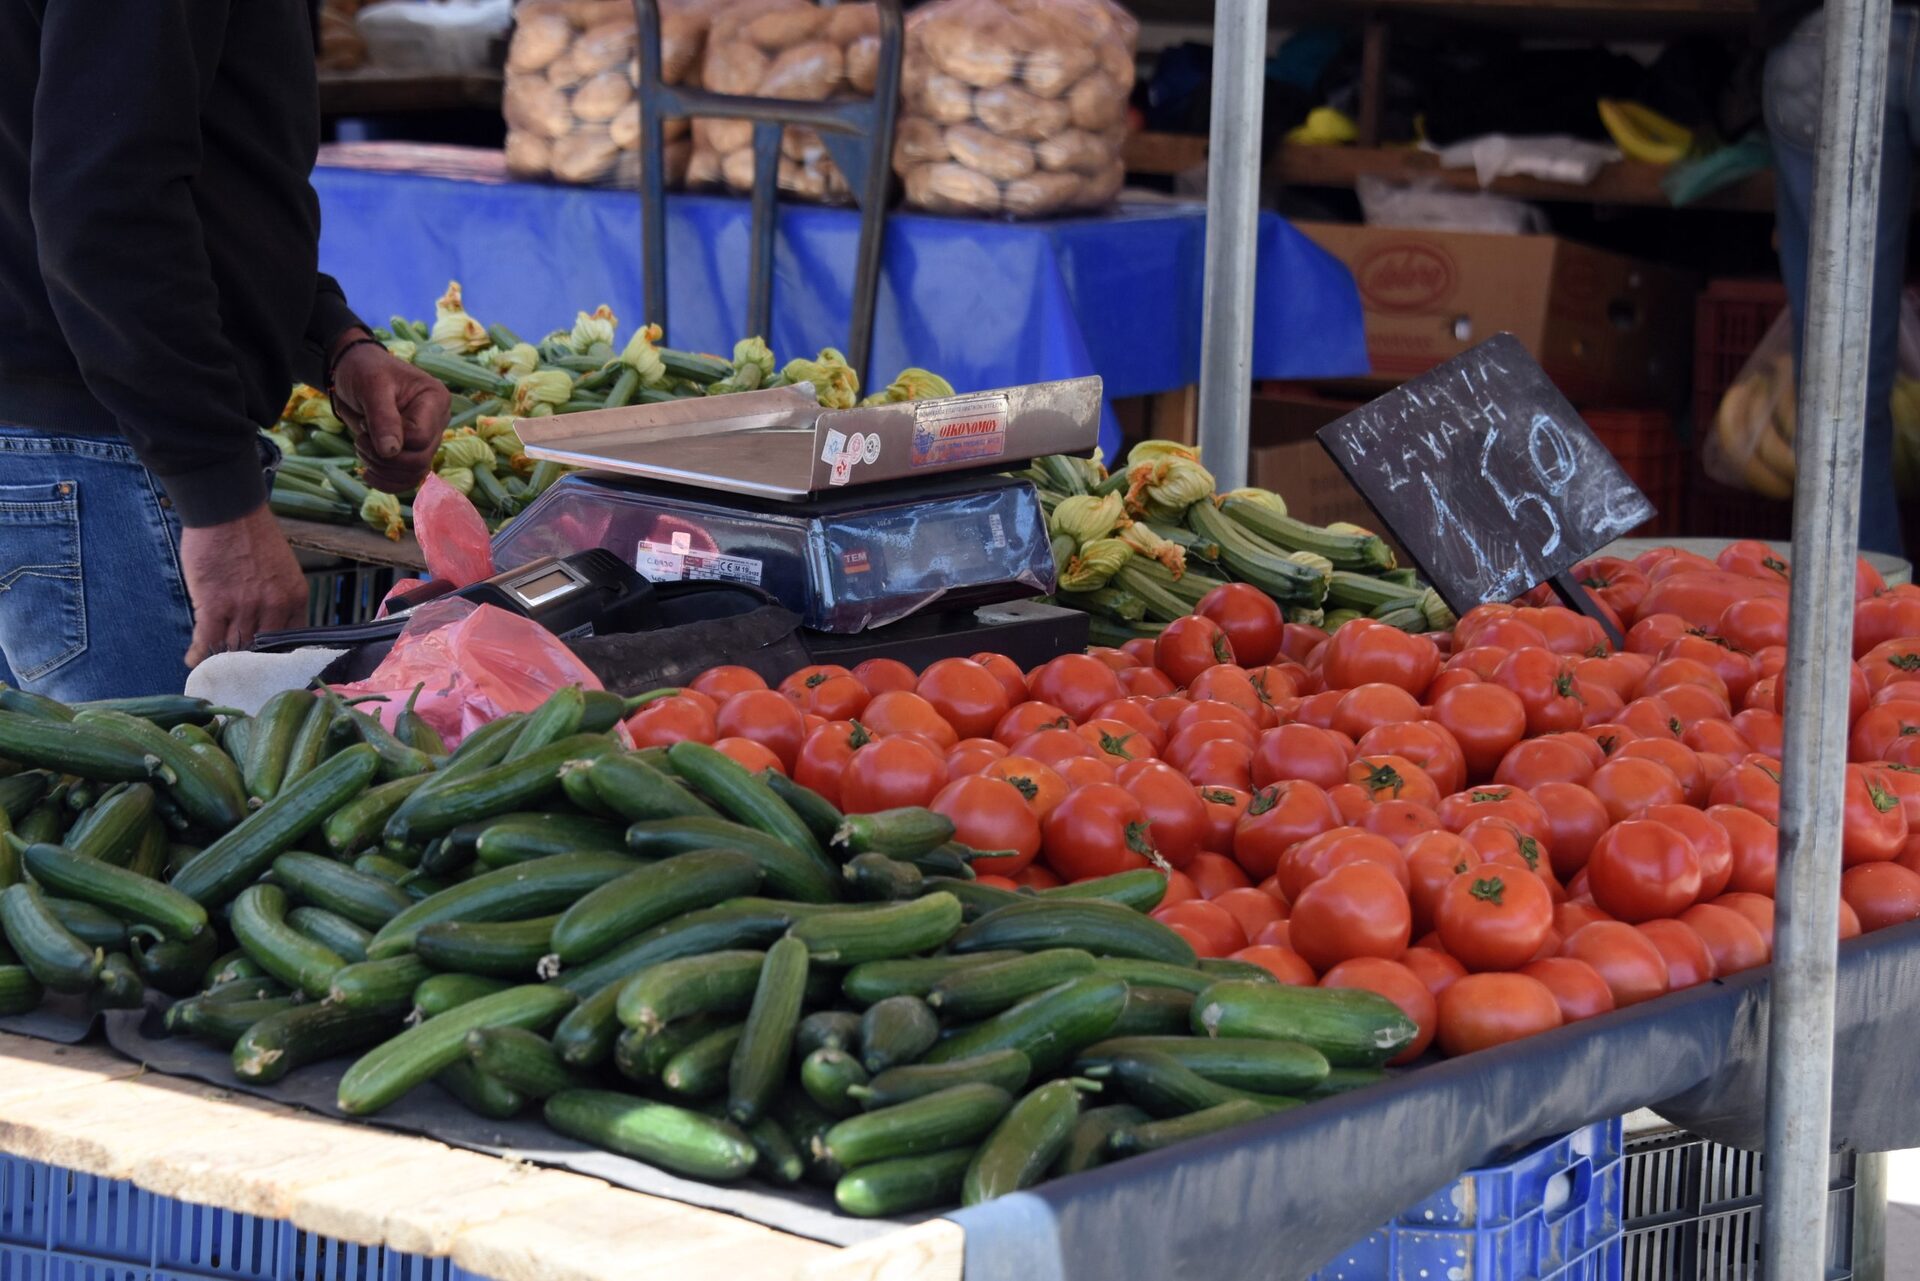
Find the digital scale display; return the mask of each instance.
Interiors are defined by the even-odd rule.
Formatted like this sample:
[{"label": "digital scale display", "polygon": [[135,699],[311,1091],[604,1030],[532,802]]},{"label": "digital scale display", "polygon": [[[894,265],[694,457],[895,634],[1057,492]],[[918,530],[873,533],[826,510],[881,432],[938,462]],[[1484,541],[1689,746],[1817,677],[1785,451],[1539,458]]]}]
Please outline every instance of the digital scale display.
[{"label": "digital scale display", "polygon": [[527,605],[531,607],[543,604],[578,586],[580,581],[564,569],[556,568],[531,578],[514,583],[512,590]]}]

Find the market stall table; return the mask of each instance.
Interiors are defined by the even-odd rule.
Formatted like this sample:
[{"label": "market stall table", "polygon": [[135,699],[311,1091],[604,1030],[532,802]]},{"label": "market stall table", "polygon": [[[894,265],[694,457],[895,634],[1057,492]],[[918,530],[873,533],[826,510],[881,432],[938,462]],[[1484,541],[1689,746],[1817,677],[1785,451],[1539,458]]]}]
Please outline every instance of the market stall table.
[{"label": "market stall table", "polygon": [[[1110,400],[1167,392],[1197,381],[1206,212],[1198,204],[1126,203],[1107,215],[1022,224],[898,213],[890,220],[873,356],[873,379],[885,380],[907,365],[934,369],[963,392],[1098,373]],[[323,167],[313,177],[323,208],[322,264],[371,324],[393,313],[423,316],[451,278],[460,280],[473,315],[535,338],[577,311],[606,301],[629,327],[641,319],[638,208],[632,193],[525,184],[491,184]],[[1307,379],[1356,375],[1367,368],[1358,295],[1345,268],[1274,214],[1262,215],[1252,371],[1260,379]],[[748,201],[723,196],[679,195],[669,201],[670,340],[679,347],[726,352],[744,332],[750,240]],[[771,347],[784,358],[845,342],[858,219],[852,210],[788,205],[781,209]],[[1111,457],[1118,447],[1118,425],[1109,411],[1102,439]]]}]

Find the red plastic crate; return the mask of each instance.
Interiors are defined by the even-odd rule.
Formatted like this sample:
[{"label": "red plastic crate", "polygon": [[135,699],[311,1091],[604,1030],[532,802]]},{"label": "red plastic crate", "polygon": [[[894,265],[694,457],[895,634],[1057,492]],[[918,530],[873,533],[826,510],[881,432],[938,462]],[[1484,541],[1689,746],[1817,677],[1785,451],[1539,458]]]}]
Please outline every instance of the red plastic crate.
[{"label": "red plastic crate", "polygon": [[1653,519],[1629,532],[1630,536],[1667,535],[1678,534],[1685,505],[1686,451],[1679,438],[1673,414],[1657,409],[1588,409],[1581,414],[1597,438],[1621,464],[1626,473],[1651,501],[1657,511]]},{"label": "red plastic crate", "polygon": [[1696,302],[1695,357],[1693,388],[1695,438],[1710,428],[1722,397],[1777,316],[1788,307],[1785,286],[1780,281],[1722,279],[1710,282]]}]

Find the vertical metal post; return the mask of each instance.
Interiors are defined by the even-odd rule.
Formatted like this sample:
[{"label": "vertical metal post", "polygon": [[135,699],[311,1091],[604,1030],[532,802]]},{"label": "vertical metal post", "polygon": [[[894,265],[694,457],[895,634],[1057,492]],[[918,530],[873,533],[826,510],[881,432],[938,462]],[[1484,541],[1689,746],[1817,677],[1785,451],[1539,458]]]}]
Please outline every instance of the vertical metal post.
[{"label": "vertical metal post", "polygon": [[1220,0],[1216,8],[1209,158],[1202,347],[1198,408],[1198,434],[1203,459],[1224,491],[1247,484],[1252,342],[1257,244],[1262,111],[1267,34],[1267,0]]},{"label": "vertical metal post", "polygon": [[1886,1225],[1889,1172],[1888,1153],[1856,1153],[1852,1257],[1852,1281],[1886,1281]]},{"label": "vertical metal post", "polygon": [[1825,1275],[1836,952],[1853,588],[1863,444],[1870,308],[1889,39],[1890,0],[1829,0],[1824,9],[1825,48],[1800,387],[1790,624],[1780,821],[1780,878],[1770,1011],[1764,1249],[1766,1275],[1774,1281],[1803,1281]]}]

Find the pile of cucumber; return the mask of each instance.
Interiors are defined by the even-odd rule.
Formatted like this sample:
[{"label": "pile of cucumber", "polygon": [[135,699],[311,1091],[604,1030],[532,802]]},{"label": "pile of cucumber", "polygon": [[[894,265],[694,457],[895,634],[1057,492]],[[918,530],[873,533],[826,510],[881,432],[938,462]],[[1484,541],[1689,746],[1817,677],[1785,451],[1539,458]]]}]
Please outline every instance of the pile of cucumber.
[{"label": "pile of cucumber", "polygon": [[846,1213],[874,1216],[982,1200],[1374,1081],[1417,1030],[1392,1004],[1370,993],[1283,987],[1256,965],[1206,959],[1150,916],[1166,880],[1150,868],[1033,894],[978,884],[947,819],[921,808],[850,817],[774,772],[756,775],[701,743],[627,752],[612,732],[630,704],[610,694],[562,689],[536,710],[488,723],[451,753],[409,708],[391,729],[334,694],[282,693],[251,718],[181,697],[69,707],[0,686],[0,1014],[33,1009],[46,990],[85,995],[98,1009],[140,1006],[149,990],[171,997],[166,1026],[231,1050],[236,1078],[264,1085],[317,1060],[357,1055],[338,1087],[343,1111],[371,1115],[429,1082],[490,1119],[538,1113],[557,1132],[692,1178],[826,1184]]}]

